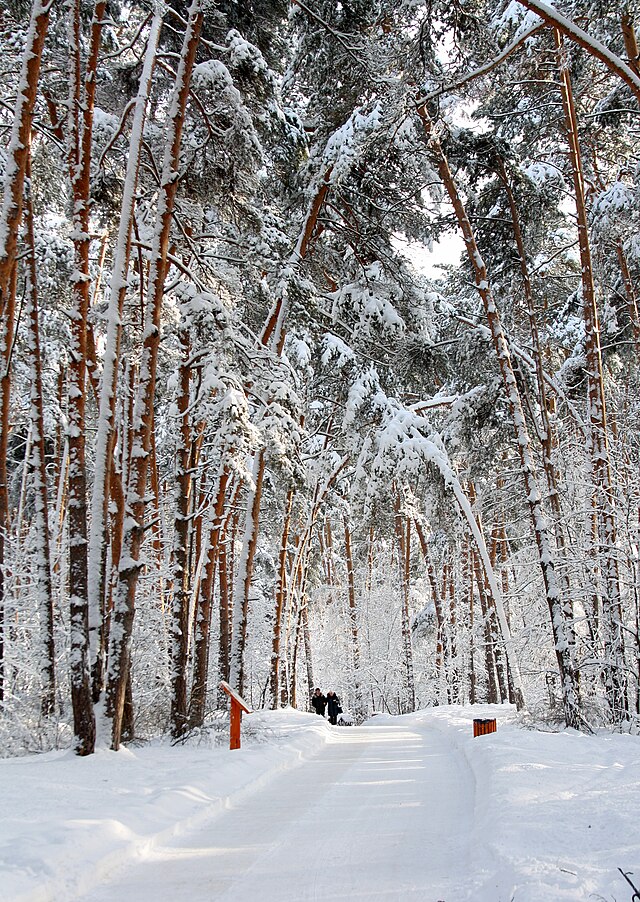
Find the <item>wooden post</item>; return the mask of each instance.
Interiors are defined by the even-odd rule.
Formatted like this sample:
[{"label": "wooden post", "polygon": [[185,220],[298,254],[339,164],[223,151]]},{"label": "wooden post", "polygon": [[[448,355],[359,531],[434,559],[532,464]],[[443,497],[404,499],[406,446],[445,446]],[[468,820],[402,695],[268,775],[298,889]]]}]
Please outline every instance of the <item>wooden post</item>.
[{"label": "wooden post", "polygon": [[221,681],[218,687],[230,697],[230,750],[241,748],[241,723],[243,711],[248,714],[253,713],[243,698],[225,681]]}]

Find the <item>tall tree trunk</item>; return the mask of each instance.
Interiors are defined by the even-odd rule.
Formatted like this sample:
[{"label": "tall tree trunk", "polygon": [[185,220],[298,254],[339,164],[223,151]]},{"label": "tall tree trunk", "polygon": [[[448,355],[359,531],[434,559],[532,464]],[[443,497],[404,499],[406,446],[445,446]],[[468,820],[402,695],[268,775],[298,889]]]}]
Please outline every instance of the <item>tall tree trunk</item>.
[{"label": "tall tree trunk", "polygon": [[[501,702],[510,701],[510,694],[508,682],[508,664],[507,659],[503,652],[504,646],[496,611],[496,605],[489,583],[485,580],[485,589],[489,604],[491,633]],[[496,568],[498,557],[498,539],[499,529],[496,523],[492,529],[491,558],[492,567]]]},{"label": "tall tree trunk", "polygon": [[[309,651],[309,656],[306,661],[307,677],[313,685],[313,675],[311,661],[311,652],[310,635],[308,647],[305,632],[305,607],[307,603],[307,583],[309,559],[309,546],[303,535],[298,545],[298,558],[294,565],[292,576],[290,582],[294,598],[296,614],[296,625],[293,646],[290,689],[292,706],[297,707],[297,657],[301,638],[305,645],[305,653]],[[305,709],[309,708],[310,692]]]},{"label": "tall tree trunk", "polygon": [[[233,616],[233,600],[231,594],[231,588],[233,572],[233,546],[237,529],[237,518],[233,517],[231,532],[224,531],[218,553],[219,609],[219,618],[220,626],[218,668],[221,679],[229,682],[230,676],[231,644],[231,635]],[[222,692],[219,697],[219,707],[222,707]],[[224,700],[228,699],[225,694]]]},{"label": "tall tree trunk", "polygon": [[[108,499],[111,493],[118,373],[124,304],[127,290],[127,274],[130,260],[131,240],[141,149],[158,42],[163,18],[162,13],[156,11],[150,27],[134,110],[119,220],[118,233],[114,254],[107,314],[107,332],[100,390],[91,509],[92,517],[89,541],[88,592],[90,615],[90,636],[95,695],[103,689],[106,661],[106,646],[104,640],[102,622],[104,618],[106,533],[108,520]],[[96,17],[101,6],[100,16],[104,16],[104,2],[96,5]]]},{"label": "tall tree trunk", "polygon": [[469,665],[468,669],[469,677],[469,703],[473,706],[477,701],[477,678],[475,664],[475,616],[474,593],[474,582],[473,575],[474,571],[473,560],[474,552],[470,541],[466,548],[465,564],[467,576],[469,619]]},{"label": "tall tree trunk", "polygon": [[482,612],[482,623],[485,664],[487,679],[487,703],[492,704],[498,704],[498,689],[496,678],[493,639],[491,630],[489,606],[487,600],[486,585],[483,572],[477,554],[472,550],[473,563],[475,579]]},{"label": "tall tree trunk", "polygon": [[625,683],[624,645],[613,488],[608,444],[607,423],[599,324],[586,209],[583,170],[579,143],[577,118],[567,60],[560,31],[553,29],[558,61],[563,106],[577,215],[585,332],[585,353],[587,365],[587,416],[590,429],[591,462],[595,487],[594,501],[598,526],[598,549],[604,580],[603,615],[605,634],[605,684],[613,721],[617,723],[628,717],[628,702]]},{"label": "tall tree trunk", "polygon": [[262,447],[254,456],[252,468],[252,482],[254,487],[248,493],[246,518],[240,558],[233,594],[233,623],[231,643],[230,674],[231,686],[243,695],[244,690],[244,657],[247,633],[249,598],[255,556],[257,548],[259,521],[263,482],[265,473],[265,451]]},{"label": "tall tree trunk", "polygon": [[450,563],[445,562],[443,570],[443,597],[448,604],[446,609],[447,619],[447,627],[449,635],[449,649],[450,649],[448,666],[447,683],[449,702],[453,704],[460,703],[460,667],[458,633],[458,623],[455,584],[455,565],[453,555]]},{"label": "tall tree trunk", "polygon": [[297,706],[297,660],[302,618],[302,605],[299,605],[296,618],[289,676],[289,704],[296,709]]},{"label": "tall tree trunk", "polygon": [[[42,620],[44,653],[42,659],[42,675],[43,691],[41,709],[45,717],[54,714],[56,684],[53,591],[52,591],[45,440],[44,414],[37,275],[32,198],[30,190],[25,193],[25,227],[28,257],[25,273],[25,313],[28,323],[27,359],[30,372],[30,417],[32,440],[30,465],[34,495],[34,514],[36,541],[36,590],[37,606]],[[27,177],[30,181],[30,162],[28,157],[27,164]]]},{"label": "tall tree trunk", "polygon": [[285,506],[284,522],[278,560],[278,572],[275,596],[275,605],[269,685],[270,689],[270,707],[276,710],[280,701],[281,665],[281,641],[284,604],[286,589],[286,573],[287,551],[292,509],[295,490],[292,485],[288,491]]},{"label": "tall tree trunk", "polygon": [[333,539],[330,519],[326,518],[324,527],[326,556],[327,562],[328,582],[329,586],[335,585],[335,569],[333,553]]},{"label": "tall tree trunk", "polygon": [[343,520],[344,530],[345,560],[347,571],[347,583],[351,642],[355,696],[355,715],[360,716],[364,715],[364,702],[363,698],[360,671],[360,656],[359,619],[356,595],[354,566],[349,521],[345,513]]},{"label": "tall tree trunk", "polygon": [[190,575],[188,565],[189,517],[191,478],[190,468],[191,452],[191,432],[189,410],[191,371],[190,360],[190,341],[188,331],[184,326],[180,331],[180,341],[182,349],[182,361],[179,372],[179,387],[175,406],[179,420],[175,452],[174,512],[174,539],[172,553],[172,620],[170,649],[171,671],[171,727],[174,738],[182,736],[188,727],[187,676],[189,636]]},{"label": "tall tree trunk", "polygon": [[309,625],[308,604],[308,596],[306,592],[301,601],[301,622],[305,651],[305,661],[307,674],[308,692],[307,698],[310,700],[314,690],[314,681],[312,657],[312,651],[311,634]]},{"label": "tall tree trunk", "polygon": [[[508,597],[509,589],[509,574],[507,568],[507,563],[509,559],[509,548],[504,521],[503,519],[499,531],[498,541],[501,567],[501,584],[503,600]],[[518,696],[517,689],[514,682],[512,670],[508,656],[507,657],[506,665],[509,699],[510,704],[518,705]],[[509,626],[509,614],[505,606],[505,615]]]},{"label": "tall tree trunk", "polygon": [[[541,427],[537,424],[532,414],[542,449],[542,461],[548,489],[547,495],[552,514],[552,523],[558,556],[565,569],[560,570],[558,577],[565,616],[567,634],[571,649],[571,654],[575,659],[575,638],[574,615],[571,587],[566,569],[567,562],[565,533],[560,495],[560,479],[553,457],[553,450],[557,443],[556,433],[549,412],[553,405],[548,393],[543,368],[543,359],[535,308],[530,274],[517,205],[502,157],[497,157],[497,169],[508,199],[515,242],[517,247],[526,309],[529,325],[536,376],[539,412]],[[576,679],[579,680],[579,675],[576,671]],[[507,661],[505,670],[509,670]]]},{"label": "tall tree trunk", "polygon": [[[506,193],[509,205],[515,242],[517,247],[526,309],[529,325],[538,392],[538,401],[542,426],[540,433],[543,465],[548,487],[548,496],[553,516],[554,533],[558,552],[565,558],[566,547],[559,487],[559,476],[553,460],[553,450],[556,443],[555,432],[549,414],[550,402],[543,370],[543,359],[527,257],[518,209],[508,175],[502,159],[498,156],[498,172]],[[573,613],[570,605],[568,580],[564,578],[562,586],[565,597],[565,609],[568,621],[572,621]]]},{"label": "tall tree trunk", "polygon": [[[226,555],[220,553],[221,549],[220,541],[225,498],[230,474],[229,469],[225,467],[219,475],[216,497],[207,526],[205,574],[199,585],[196,612],[194,647],[194,664],[189,723],[192,728],[202,726],[204,719],[207,691],[211,620],[216,572],[216,567],[220,569],[220,584],[226,579]],[[228,597],[224,601],[224,609],[221,591],[220,596],[221,607],[220,630],[220,650],[226,649],[226,663],[228,667]],[[227,680],[224,657],[221,661],[220,679]],[[222,567],[225,571],[223,578]]]},{"label": "tall tree trunk", "polygon": [[414,518],[414,524],[426,565],[428,578],[433,600],[436,619],[436,644],[435,665],[438,687],[442,683],[443,669],[448,658],[447,636],[444,619],[443,604],[427,541],[422,526],[418,520]]},{"label": "tall tree trunk", "polygon": [[[248,601],[258,536],[262,485],[266,463],[264,448],[255,452],[252,467],[252,487],[248,494],[243,543],[233,594],[234,612],[230,669],[231,685],[242,694],[243,689],[244,669],[244,658],[247,630]],[[329,167],[321,180],[307,211],[295,248],[287,263],[286,270],[294,270],[307,255],[330,184],[329,179],[333,167]],[[284,327],[289,305],[287,290],[283,281],[260,335],[261,344],[269,348],[280,358],[284,347],[285,333]]]},{"label": "tall tree trunk", "polygon": [[416,703],[410,618],[409,613],[409,588],[410,532],[409,521],[403,514],[399,497],[396,493],[395,510],[395,526],[398,555],[398,569],[401,598],[401,620],[404,663],[406,674],[406,698],[405,711],[410,713],[415,711]]},{"label": "tall tree trunk", "polygon": [[295,676],[292,669],[296,649],[297,635],[292,639],[292,634],[295,634],[299,607],[297,601],[299,596],[298,589],[301,571],[300,562],[302,535],[297,533],[293,539],[293,551],[291,564],[287,581],[284,604],[283,623],[286,624],[283,644],[283,673],[281,679],[282,686],[281,693],[281,704],[284,708],[287,704],[294,706],[294,696],[291,695],[292,687],[295,688]]},{"label": "tall tree trunk", "polygon": [[[83,92],[82,75],[82,29],[80,0],[72,0],[69,4],[69,23],[68,32],[70,55],[67,150],[71,184],[74,255],[73,291],[70,321],[70,339],[68,379],[68,432],[69,454],[68,489],[70,641],[71,653],[70,676],[77,753],[81,755],[93,753],[95,743],[95,729],[89,668],[89,640],[87,546],[86,447],[85,415],[87,360],[87,320],[90,302],[89,250],[90,246],[89,222],[90,214],[89,205],[93,100],[95,89],[95,67],[91,79],[89,69]],[[96,65],[99,46],[98,37],[94,60]]]},{"label": "tall tree trunk", "polygon": [[200,0],[192,0],[172,97],[169,103],[169,117],[158,202],[158,210],[152,246],[145,331],[134,419],[133,455],[127,496],[122,558],[120,564],[113,616],[118,628],[112,632],[106,702],[106,713],[111,722],[112,747],[117,750],[120,744],[124,698],[129,669],[136,591],[140,567],[140,552],[144,533],[145,499],[150,454],[157,361],[160,338],[160,320],[165,279],[168,266],[168,248],[174,205],[178,184],[181,139],[191,79],[203,18]]},{"label": "tall tree trunk", "polygon": [[[489,684],[489,692],[491,703],[504,702],[507,698],[507,684],[504,659],[502,654],[503,642],[496,612],[496,601],[490,584],[482,567],[478,555],[474,553],[474,565],[482,609],[485,632],[485,658],[487,665],[487,671],[490,675]],[[471,504],[477,509],[477,498],[474,481],[469,481],[469,496]],[[479,531],[484,533],[480,511],[476,509],[475,518]],[[492,539],[491,549],[492,553],[490,561],[491,567],[495,569],[496,557],[495,552],[496,546]],[[498,700],[498,688],[501,692]],[[497,675],[497,685],[494,679]]]},{"label": "tall tree trunk", "polygon": [[135,388],[135,365],[127,364],[124,374],[121,409],[120,436],[120,445],[117,462],[114,467],[110,484],[112,499],[115,503],[109,522],[110,530],[108,554],[105,560],[105,573],[106,591],[100,619],[99,646],[94,673],[94,701],[98,701],[104,686],[105,671],[113,605],[113,600],[117,585],[117,575],[121,556],[125,513],[125,500],[123,486],[127,484],[131,457],[133,407]]},{"label": "tall tree trunk", "polygon": [[5,700],[5,654],[4,619],[5,597],[5,550],[9,521],[9,509],[6,456],[9,431],[10,356],[13,339],[17,269],[17,251],[23,204],[23,194],[34,110],[44,44],[48,28],[51,3],[34,0],[22,55],[17,97],[13,108],[11,131],[4,169],[2,207],[0,211],[0,359],[3,365],[3,371],[0,377],[0,638],[0,704]]},{"label": "tall tree trunk", "polygon": [[545,590],[559,672],[563,689],[563,707],[567,726],[579,727],[582,722],[577,680],[571,653],[568,631],[549,541],[547,522],[537,481],[536,470],[521,400],[511,360],[509,347],[495,300],[489,285],[488,273],[478,247],[472,227],[442,148],[432,129],[432,121],[424,105],[418,109],[435,163],[453,207],[464,238],[466,251],[476,280],[476,288],[483,302],[506,394],[521,462],[521,469]]},{"label": "tall tree trunk", "polygon": [[5,692],[5,555],[6,543],[10,528],[10,509],[7,466],[8,444],[10,428],[11,359],[14,339],[17,266],[15,264],[0,326],[0,365],[2,369],[0,376],[0,415],[1,419],[0,436],[0,703],[4,702]]},{"label": "tall tree trunk", "polygon": [[49,23],[49,12],[52,4],[34,0],[22,56],[18,92],[11,116],[12,125],[4,170],[3,197],[0,218],[0,316],[4,317],[6,305],[11,298],[11,281],[16,258],[23,204],[23,194],[33,117],[43,49]]}]

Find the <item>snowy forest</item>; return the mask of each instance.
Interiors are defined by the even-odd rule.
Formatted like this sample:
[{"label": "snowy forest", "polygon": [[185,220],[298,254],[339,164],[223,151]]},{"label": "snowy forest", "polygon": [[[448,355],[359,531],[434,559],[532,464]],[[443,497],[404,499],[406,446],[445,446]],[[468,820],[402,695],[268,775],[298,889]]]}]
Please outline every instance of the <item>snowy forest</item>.
[{"label": "snowy forest", "polygon": [[640,323],[636,285],[640,274],[640,65],[637,0],[392,0],[74,0],[5,0],[0,11],[0,314],[0,743],[5,755],[67,746],[86,756],[96,748],[169,733],[176,741],[208,726],[226,704],[217,684],[224,679],[255,708],[295,707],[306,711],[315,685],[336,691],[357,722],[372,712],[404,713],[441,704],[508,703],[577,730],[640,730]]}]

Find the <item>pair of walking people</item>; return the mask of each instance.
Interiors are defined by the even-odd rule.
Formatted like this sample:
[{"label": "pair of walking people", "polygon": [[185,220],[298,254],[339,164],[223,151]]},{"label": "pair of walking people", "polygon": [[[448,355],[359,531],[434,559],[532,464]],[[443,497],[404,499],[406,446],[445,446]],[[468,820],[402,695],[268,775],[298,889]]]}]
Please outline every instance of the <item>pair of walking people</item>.
[{"label": "pair of walking people", "polygon": [[327,709],[328,717],[331,724],[336,725],[338,714],[342,714],[342,709],[340,705],[340,700],[333,690],[328,691],[326,697],[319,688],[316,688],[311,699],[311,703],[317,714],[324,717],[325,712],[325,708]]}]

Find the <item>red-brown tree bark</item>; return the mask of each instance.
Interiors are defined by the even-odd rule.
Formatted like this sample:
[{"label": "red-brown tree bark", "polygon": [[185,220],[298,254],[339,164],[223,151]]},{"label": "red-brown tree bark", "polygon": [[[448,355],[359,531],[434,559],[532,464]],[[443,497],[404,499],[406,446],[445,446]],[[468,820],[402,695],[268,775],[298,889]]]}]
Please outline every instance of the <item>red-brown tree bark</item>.
[{"label": "red-brown tree bark", "polygon": [[417,111],[421,119],[433,158],[452,205],[465,242],[465,247],[474,276],[476,289],[483,303],[509,407],[519,454],[523,479],[549,612],[557,661],[563,689],[563,705],[567,726],[579,727],[582,721],[581,716],[577,680],[568,637],[566,619],[555,571],[553,556],[549,541],[547,521],[538,485],[535,465],[521,399],[511,361],[510,351],[496,302],[490,287],[487,269],[478,247],[473,229],[441,145],[433,129],[432,121],[425,107],[421,106]]},{"label": "red-brown tree bark", "polygon": [[598,553],[601,568],[604,575],[603,608],[605,657],[604,672],[606,690],[614,723],[627,718],[629,706],[625,683],[624,644],[615,516],[614,494],[608,444],[607,421],[599,322],[591,254],[582,162],[578,133],[578,124],[567,60],[560,31],[556,29],[554,33],[557,54],[566,131],[576,207],[585,333],[585,349],[587,376],[587,414],[590,436],[590,454],[594,485],[593,502],[597,519]]},{"label": "red-brown tree bark", "polygon": [[193,0],[185,33],[172,97],[168,107],[170,111],[158,203],[158,210],[153,242],[148,290],[146,322],[139,381],[134,417],[133,453],[127,499],[123,543],[113,615],[117,628],[111,642],[106,703],[106,713],[111,722],[112,747],[117,750],[120,744],[123,711],[126,685],[129,673],[131,642],[135,609],[135,599],[140,567],[140,552],[144,533],[145,501],[153,421],[153,408],[160,337],[160,320],[168,260],[169,240],[178,181],[181,140],[192,74],[203,18],[200,0]]}]

